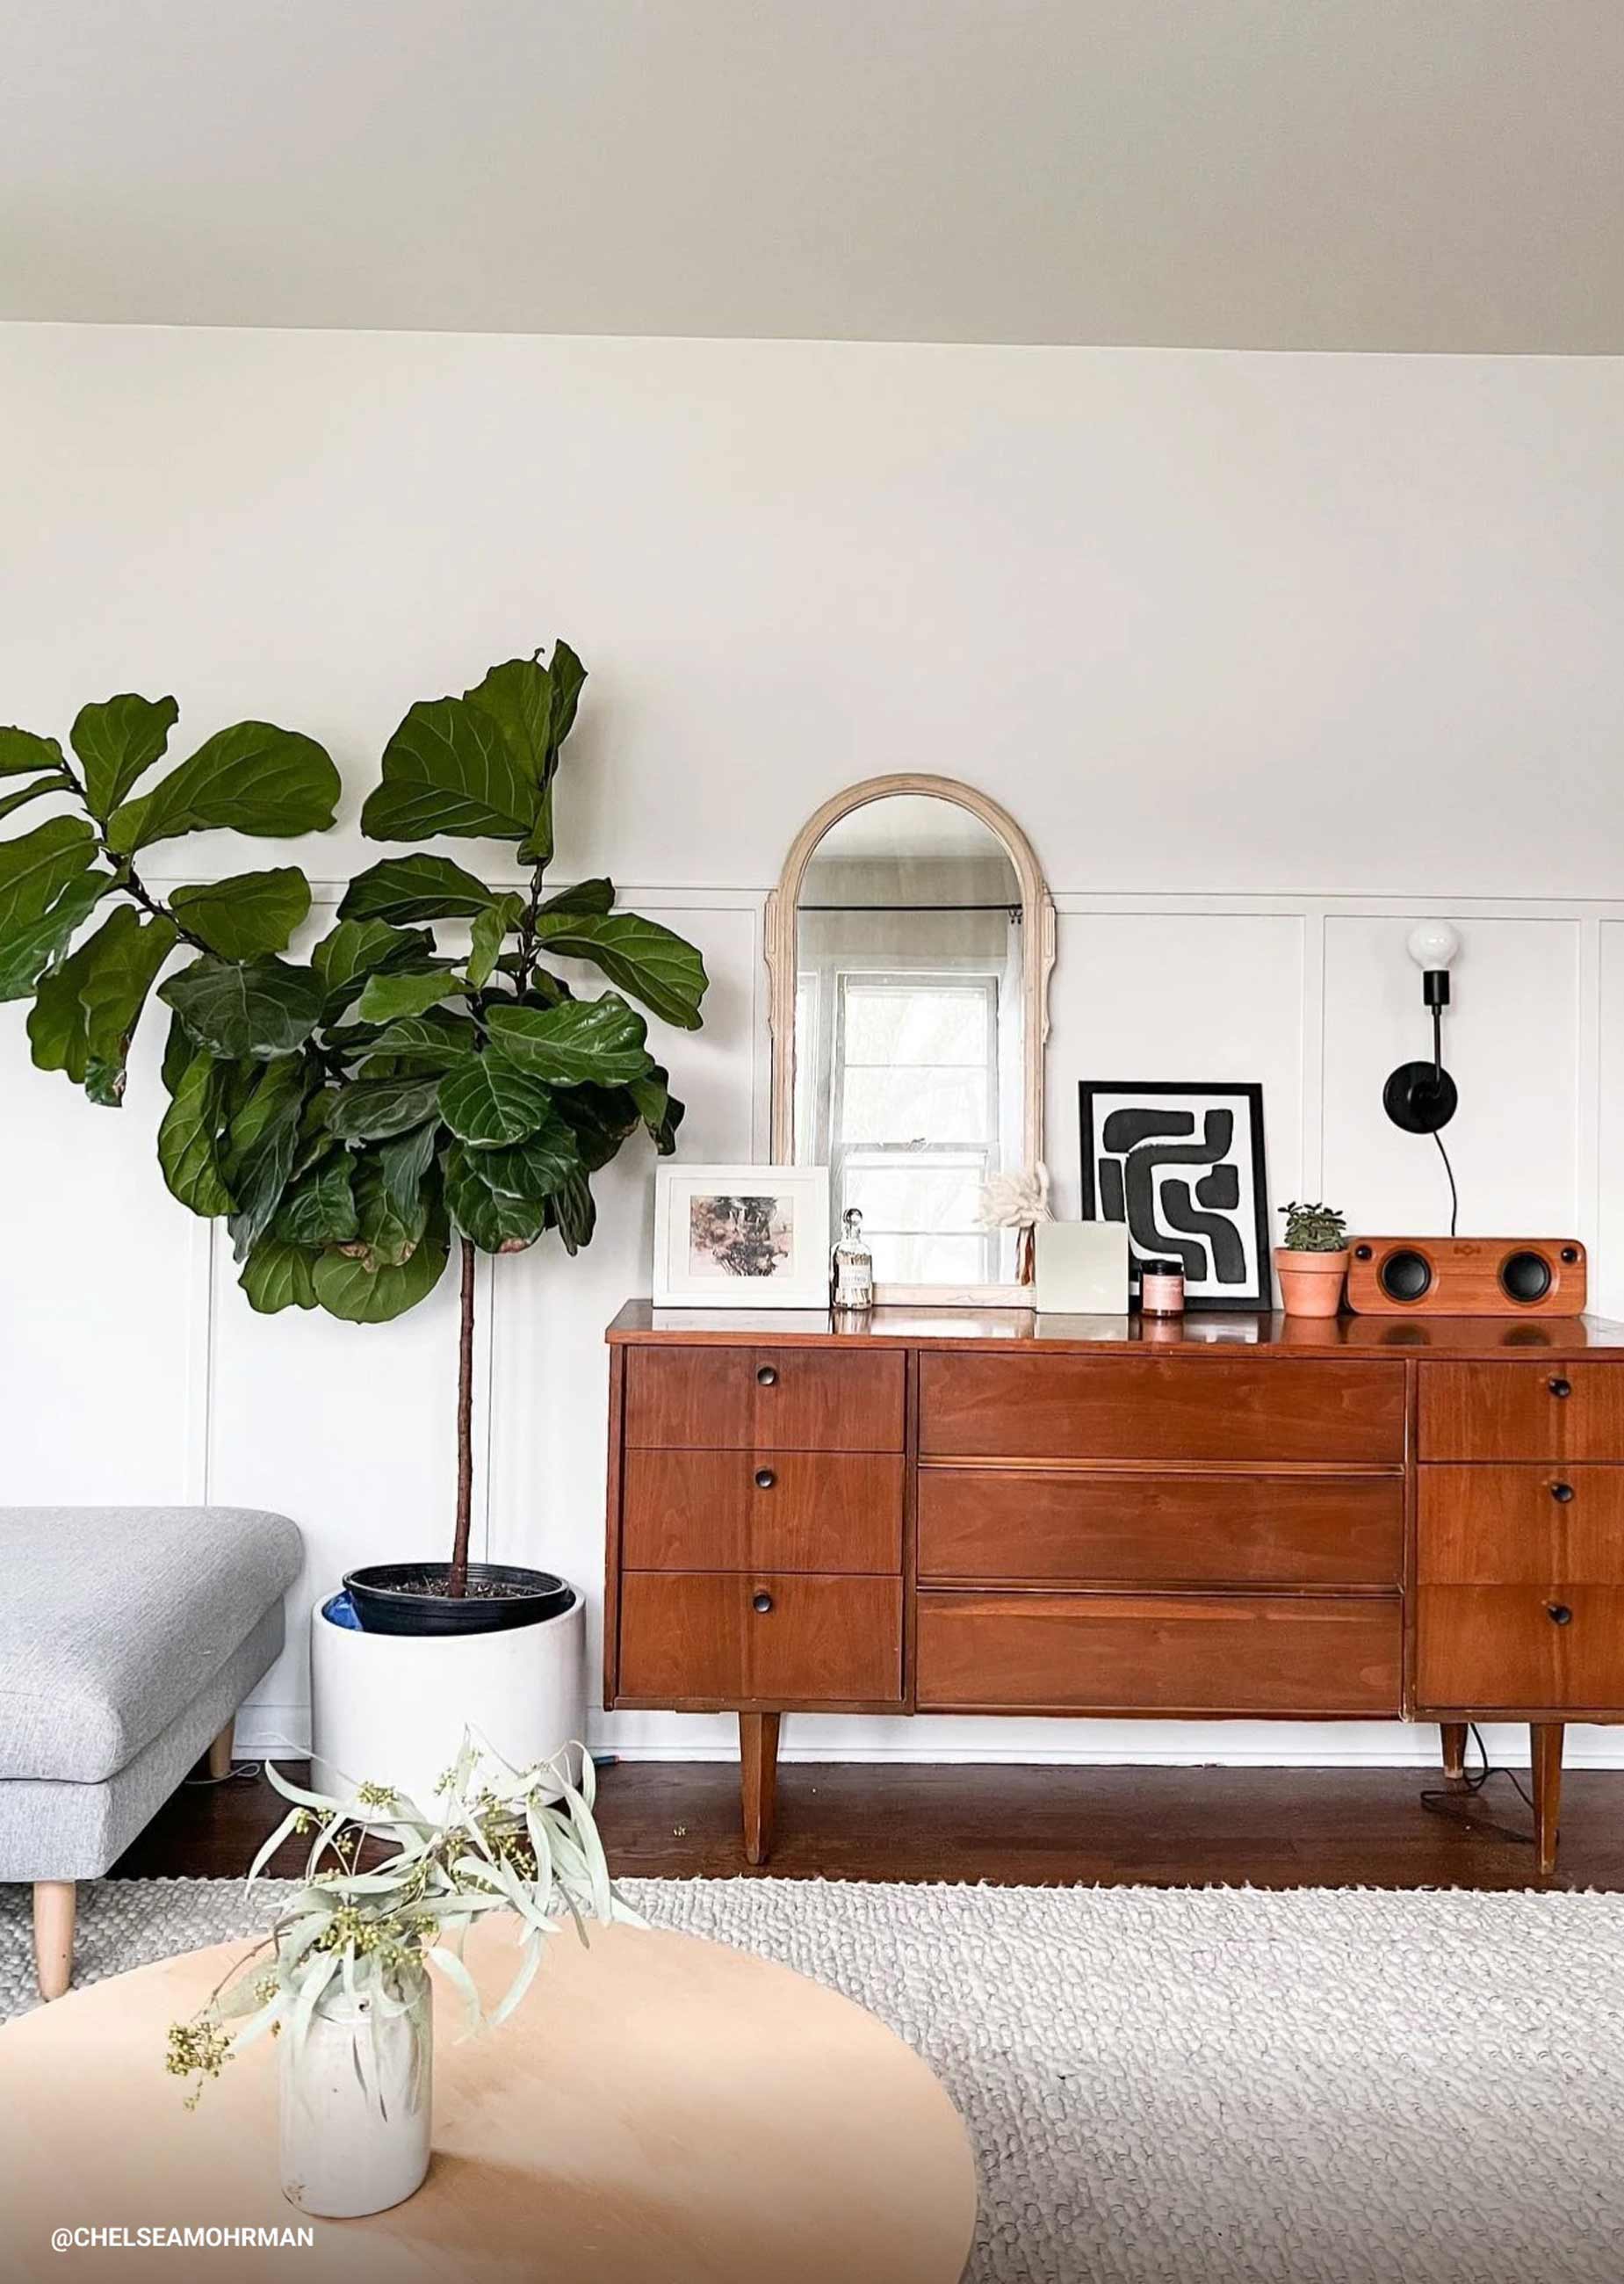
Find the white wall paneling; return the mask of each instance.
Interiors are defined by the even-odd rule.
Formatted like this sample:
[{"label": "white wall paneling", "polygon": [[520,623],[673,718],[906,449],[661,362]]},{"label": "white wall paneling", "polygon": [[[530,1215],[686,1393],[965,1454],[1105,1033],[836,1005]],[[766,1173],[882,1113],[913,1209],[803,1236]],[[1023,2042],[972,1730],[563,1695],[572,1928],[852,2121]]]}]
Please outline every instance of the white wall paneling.
[{"label": "white wall paneling", "polygon": [[[1428,1039],[1405,933],[1420,912],[1447,913],[1465,938],[1446,1040],[1464,1099],[1450,1134],[1466,1232],[1573,1230],[1592,1246],[1597,1304],[1624,1314],[1624,909],[1615,864],[1624,837],[1624,669],[1614,634],[1624,583],[1624,395],[1615,361],[1261,356],[6,326],[0,343],[0,717],[61,734],[82,701],[123,687],[177,692],[185,740],[246,713],[283,719],[329,742],[347,778],[340,828],[326,841],[255,850],[336,880],[378,854],[354,829],[382,743],[410,698],[467,685],[489,661],[565,631],[594,669],[560,789],[560,879],[599,872],[701,943],[715,982],[702,1033],[664,1038],[696,1157],[761,1157],[769,1132],[761,899],[799,824],[841,784],[909,767],[962,776],[1006,804],[1034,840],[1060,914],[1049,1071],[1051,1164],[1062,1210],[1076,1201],[1079,1077],[1259,1077],[1265,1086],[1271,1200],[1323,1192],[1365,1226],[1448,1226],[1437,1153],[1386,1125],[1380,1081]],[[390,1328],[251,1314],[225,1246],[168,1199],[152,1157],[160,1024],[143,1032],[125,1109],[107,1113],[28,1064],[19,1008],[0,1009],[0,1443],[7,1501],[230,1499],[285,1506],[310,1549],[288,1654],[243,1717],[246,1748],[298,1744],[305,1725],[304,1614],[348,1563],[441,1544],[452,1506],[454,1290]],[[599,1597],[607,1318],[649,1279],[652,1162],[631,1149],[601,1181],[599,1235],[574,1263],[544,1246],[482,1273],[480,1537],[491,1555],[555,1565]],[[790,1756],[1324,1760],[1430,1756],[1429,1735],[1385,1727],[791,1720]],[[630,1714],[597,1722],[597,1742],[629,1753],[732,1752],[725,1722]],[[155,851],[169,875],[240,869],[241,849],[207,840]],[[1577,1732],[1574,1758],[1624,1758],[1624,1733]],[[507,851],[453,849],[496,880]]]}]

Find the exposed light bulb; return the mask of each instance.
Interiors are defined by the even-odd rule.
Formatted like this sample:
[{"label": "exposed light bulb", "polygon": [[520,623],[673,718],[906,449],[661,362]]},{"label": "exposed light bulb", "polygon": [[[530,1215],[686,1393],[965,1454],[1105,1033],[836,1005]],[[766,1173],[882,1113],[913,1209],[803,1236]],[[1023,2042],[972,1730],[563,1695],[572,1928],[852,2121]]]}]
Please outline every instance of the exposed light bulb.
[{"label": "exposed light bulb", "polygon": [[1447,970],[1459,953],[1462,941],[1457,931],[1448,921],[1440,919],[1429,919],[1418,922],[1407,937],[1407,947],[1409,957],[1424,971]]}]

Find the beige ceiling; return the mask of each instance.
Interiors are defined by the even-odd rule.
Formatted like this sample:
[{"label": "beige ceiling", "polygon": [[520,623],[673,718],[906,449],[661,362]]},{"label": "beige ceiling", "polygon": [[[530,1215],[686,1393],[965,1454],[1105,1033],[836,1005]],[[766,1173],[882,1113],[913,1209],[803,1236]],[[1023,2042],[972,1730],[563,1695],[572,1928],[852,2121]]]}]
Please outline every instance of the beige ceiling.
[{"label": "beige ceiling", "polygon": [[1624,351],[1624,0],[8,0],[0,72],[0,316],[28,318],[685,335],[1570,353]]}]

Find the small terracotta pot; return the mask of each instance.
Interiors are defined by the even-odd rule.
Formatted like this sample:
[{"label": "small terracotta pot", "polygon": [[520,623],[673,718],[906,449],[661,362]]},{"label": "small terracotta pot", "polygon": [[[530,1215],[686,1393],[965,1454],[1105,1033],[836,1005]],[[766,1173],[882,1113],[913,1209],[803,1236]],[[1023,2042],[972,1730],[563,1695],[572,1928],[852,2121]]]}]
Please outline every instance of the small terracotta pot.
[{"label": "small terracotta pot", "polygon": [[1283,1309],[1290,1316],[1332,1319],[1339,1314],[1349,1255],[1347,1248],[1332,1252],[1310,1252],[1276,1248],[1273,1258],[1280,1282]]}]

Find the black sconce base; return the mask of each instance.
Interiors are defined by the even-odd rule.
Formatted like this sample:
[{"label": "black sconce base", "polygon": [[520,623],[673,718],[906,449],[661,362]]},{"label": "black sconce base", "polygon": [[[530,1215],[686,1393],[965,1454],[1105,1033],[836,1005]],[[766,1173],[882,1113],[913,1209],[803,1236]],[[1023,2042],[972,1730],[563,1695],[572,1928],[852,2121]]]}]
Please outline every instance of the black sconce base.
[{"label": "black sconce base", "polygon": [[1451,1122],[1458,1106],[1457,1088],[1448,1072],[1431,1061],[1416,1060],[1403,1064],[1393,1071],[1384,1085],[1383,1106],[1391,1122],[1406,1132],[1419,1135],[1434,1134]]}]

